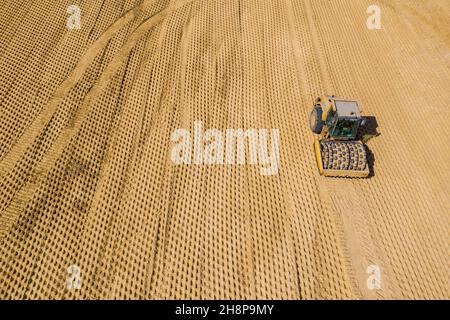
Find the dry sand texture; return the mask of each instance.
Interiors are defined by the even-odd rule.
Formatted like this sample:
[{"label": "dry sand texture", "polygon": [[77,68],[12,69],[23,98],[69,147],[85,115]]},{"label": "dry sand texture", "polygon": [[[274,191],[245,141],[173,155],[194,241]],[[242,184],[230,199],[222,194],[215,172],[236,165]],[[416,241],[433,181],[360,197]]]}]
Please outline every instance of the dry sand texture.
[{"label": "dry sand texture", "polygon": [[[77,0],[2,0],[0,12],[0,298],[286,298],[290,299],[345,298],[450,298],[449,280],[450,146],[450,2],[446,0],[410,1],[406,0],[378,1],[382,15],[382,30],[370,30],[366,27],[368,0]],[[308,128],[308,117],[314,98],[326,92],[360,100],[366,115],[376,116],[381,135],[368,143],[375,158],[374,177],[366,180],[331,179],[318,176],[312,147],[313,135]],[[258,167],[249,165],[174,165],[170,159],[171,133],[178,128],[191,129],[197,119],[210,128],[278,128],[280,132],[280,172],[273,176],[260,176]],[[82,29],[66,30],[67,6],[77,3],[82,11]],[[370,264],[381,267],[381,290],[370,290],[366,284]],[[77,265],[81,270],[81,289],[67,289],[67,267]]]}]

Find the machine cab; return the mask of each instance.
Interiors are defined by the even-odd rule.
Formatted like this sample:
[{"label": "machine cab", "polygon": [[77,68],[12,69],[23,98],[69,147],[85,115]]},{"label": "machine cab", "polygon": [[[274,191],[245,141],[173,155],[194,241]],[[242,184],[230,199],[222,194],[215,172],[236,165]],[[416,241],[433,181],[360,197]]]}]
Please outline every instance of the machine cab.
[{"label": "machine cab", "polygon": [[328,110],[326,110],[325,121],[325,125],[328,129],[328,136],[337,140],[355,140],[359,127],[364,124],[364,120],[361,115],[360,109],[356,101],[338,100],[336,99]]}]

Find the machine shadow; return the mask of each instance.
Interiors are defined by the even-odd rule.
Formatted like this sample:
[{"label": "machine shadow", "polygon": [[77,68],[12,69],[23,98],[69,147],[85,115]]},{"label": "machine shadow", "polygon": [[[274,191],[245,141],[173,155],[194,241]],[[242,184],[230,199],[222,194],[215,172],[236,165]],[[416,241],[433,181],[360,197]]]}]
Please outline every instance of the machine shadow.
[{"label": "machine shadow", "polygon": [[375,177],[375,156],[373,152],[369,148],[366,143],[371,139],[379,136],[382,134],[378,132],[378,124],[375,116],[364,116],[365,124],[361,128],[359,134],[359,140],[363,141],[365,145],[367,155],[367,159],[370,171],[369,178]]}]

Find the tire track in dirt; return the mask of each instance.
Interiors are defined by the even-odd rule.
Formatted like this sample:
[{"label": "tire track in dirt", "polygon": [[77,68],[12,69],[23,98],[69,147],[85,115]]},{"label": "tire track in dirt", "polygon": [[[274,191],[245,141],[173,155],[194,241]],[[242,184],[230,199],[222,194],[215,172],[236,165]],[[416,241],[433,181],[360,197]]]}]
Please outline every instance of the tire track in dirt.
[{"label": "tire track in dirt", "polygon": [[[132,167],[135,161],[129,159],[134,157],[138,146],[140,134],[142,130],[144,115],[146,110],[141,105],[130,102],[130,97],[134,97],[135,93],[133,89],[128,96],[123,97],[124,108],[121,113],[115,127],[111,131],[111,142],[106,150],[104,164],[101,169],[99,178],[89,211],[87,213],[88,217],[79,236],[78,241],[84,240],[93,243],[92,239],[86,240],[92,231],[91,226],[91,222],[98,213],[99,209],[99,201],[108,201],[104,199],[114,193],[118,203],[121,203],[127,194],[127,190],[120,192],[111,189],[107,190],[113,176],[116,175],[124,182],[119,188],[127,184],[130,178]],[[97,243],[98,246],[104,245],[105,248],[98,257],[92,258],[89,264],[78,264],[83,271],[85,284],[86,282],[93,288],[98,281],[99,270],[90,267],[93,265],[101,265],[105,262],[101,258],[105,256],[108,246],[103,244],[109,241],[108,235],[114,232],[114,228],[111,223],[110,227],[105,232],[107,239],[102,243]],[[79,290],[75,291],[69,291],[64,295],[63,299],[78,299],[87,297],[94,298],[98,297],[98,292],[85,290]],[[145,57],[140,56],[139,68],[133,76],[133,84],[147,71],[144,67]],[[83,261],[82,257],[88,254],[83,247],[76,253],[74,261]],[[118,170],[117,163],[113,160],[118,158],[127,159],[125,168]],[[147,39],[145,46],[145,50],[149,49],[150,41]],[[128,139],[129,128],[132,128],[132,138]],[[96,232],[96,236],[99,237],[99,232]],[[102,216],[106,216],[105,211]],[[115,219],[110,217],[111,221]]]},{"label": "tire track in dirt", "polygon": [[[164,36],[157,30],[155,34],[151,33],[144,47],[136,47],[136,55],[145,50],[144,56],[140,58],[139,67],[134,76],[130,94],[124,100],[125,109],[120,116],[121,124],[117,123],[117,130],[112,135],[112,141],[108,148],[99,181],[94,194],[86,223],[79,238],[80,242],[93,243],[93,248],[101,254],[92,257],[89,261],[84,261],[83,257],[90,254],[89,248],[83,247],[77,252],[75,261],[83,261],[80,265],[84,272],[86,285],[81,291],[68,296],[78,298],[94,298],[111,295],[117,280],[125,282],[126,275],[116,277],[113,272],[120,267],[120,260],[116,258],[121,255],[125,246],[134,241],[130,235],[124,242],[122,233],[130,221],[129,217],[124,216],[131,211],[125,209],[132,205],[128,202],[131,192],[136,189],[131,187],[136,177],[135,166],[139,163],[142,156],[142,137],[146,124],[145,120],[154,108],[149,102],[153,100],[150,96],[149,84],[144,80],[150,78],[154,68],[154,63],[149,62],[150,57],[161,48],[155,46],[157,38]],[[133,237],[148,239],[152,241],[154,221],[138,224],[143,228],[149,227],[151,229],[146,232],[140,230],[134,233]],[[102,219],[109,221],[107,230],[97,230],[95,226]],[[149,297],[139,292],[134,292],[133,297],[138,298]],[[112,209],[116,206],[124,207],[123,211],[117,213]],[[116,179],[122,181],[118,186],[110,187]],[[125,167],[121,166],[117,159],[124,159]],[[146,259],[149,251],[143,251],[142,258]],[[147,94],[141,95],[142,86]],[[141,219],[148,219],[147,215],[142,215]],[[143,141],[148,140],[148,134]],[[132,131],[132,138],[128,137]],[[119,291],[118,296],[122,296]]]},{"label": "tire track in dirt", "polygon": [[[165,261],[166,257],[169,227],[171,220],[171,200],[164,202],[167,207],[156,210],[150,210],[147,217],[153,220],[149,223],[139,224],[138,229],[145,229],[147,224],[153,231],[149,234],[143,230],[138,235],[129,232],[129,223],[134,214],[134,200],[140,192],[139,182],[145,166],[145,162],[142,151],[136,143],[130,158],[130,171],[124,186],[124,192],[121,203],[124,207],[119,216],[115,218],[114,225],[118,226],[117,230],[112,230],[108,241],[114,244],[114,250],[108,249],[102,258],[95,278],[106,285],[104,291],[107,295],[121,296],[120,286],[129,281],[134,281],[134,277],[129,278],[122,266],[126,261],[132,242],[136,236],[144,237],[151,245],[147,249],[148,258],[145,262],[144,277],[146,282],[145,291],[136,293],[136,297],[164,297],[164,288],[156,287],[155,274],[157,260],[162,255]],[[169,42],[162,41],[180,35],[183,25],[177,25],[177,32],[171,33],[173,25],[168,25],[169,21],[165,20],[161,27],[155,51],[152,56],[145,60],[151,72],[155,72],[156,61],[162,61],[163,68],[166,72],[163,77],[159,99],[157,103],[149,108],[143,108],[142,121],[145,113],[149,113],[150,118],[147,124],[147,134],[143,135],[143,127],[139,128],[140,133],[136,140],[148,151],[154,143],[151,138],[155,137],[162,123],[169,125],[175,113],[174,106],[170,101],[171,97],[167,95],[167,90],[178,78],[180,70],[176,69],[174,62],[179,58],[178,53],[171,55],[172,59],[162,59],[165,47]],[[167,164],[164,168],[159,182],[161,197],[172,194],[174,180],[176,177],[171,166]],[[100,212],[104,198],[102,190],[98,190],[95,210]],[[180,12],[180,22],[188,18],[190,12],[188,7],[185,12]],[[108,180],[103,186],[104,191],[108,189]],[[132,166],[137,166],[140,170],[135,170]],[[163,153],[160,158],[166,159]],[[171,78],[167,74],[175,74]],[[115,171],[111,170],[110,175]],[[168,143],[166,139],[164,143]]]},{"label": "tire track in dirt", "polygon": [[[194,0],[182,0],[170,3],[166,8],[143,22],[133,31],[128,40],[104,71],[100,78],[86,96],[76,115],[62,132],[35,169],[39,174],[33,181],[28,180],[15,196],[13,201],[2,213],[0,220],[0,238],[1,240],[16,220],[24,204],[32,195],[37,187],[42,183],[72,137],[78,132],[89,112],[89,107],[92,103],[104,90],[108,86],[109,82],[127,58],[139,39],[149,30],[164,19],[171,13]],[[96,56],[112,36],[149,4],[144,2],[141,6],[135,7],[115,22],[87,52],[86,59],[82,59],[75,70],[57,91],[44,112],[35,121],[16,146],[5,158],[0,165],[0,174],[5,174],[8,168],[12,168],[15,162],[19,160],[31,141],[35,139],[51,118],[57,107],[71,89],[81,78],[88,66],[88,62]]]},{"label": "tire track in dirt", "polygon": [[[24,183],[23,175],[26,179],[35,180],[42,173],[38,172],[30,174],[35,168],[36,164],[36,160],[31,161],[33,169],[21,173],[22,177],[17,179],[18,164],[29,158],[27,154],[29,147],[38,142],[38,137],[42,136],[43,133],[50,128],[51,120],[54,116],[59,105],[83,75],[91,63],[104,47],[119,30],[135,17],[136,11],[130,10],[109,27],[99,39],[87,51],[70,74],[57,88],[55,92],[52,92],[49,100],[31,121],[30,125],[26,128],[22,134],[18,136],[12,148],[0,158],[0,185],[9,187],[7,192],[0,192],[0,218],[3,214],[3,211],[10,202],[15,193],[18,192]],[[14,217],[4,217],[8,220]]]},{"label": "tire track in dirt", "polygon": [[[385,165],[379,169],[379,176],[370,187],[361,183],[364,194],[385,194],[388,205],[372,203],[371,211],[376,208],[372,215],[380,217],[380,211],[393,211],[386,217],[392,221],[387,222],[377,221],[378,235],[386,237],[386,233],[398,233],[405,241],[388,241],[383,248],[390,258],[390,265],[395,265],[395,275],[402,284],[402,295],[406,297],[415,297],[418,285],[431,291],[433,276],[444,280],[445,271],[440,267],[447,264],[443,255],[437,253],[439,246],[439,231],[445,223],[432,220],[445,218],[438,213],[447,212],[438,206],[435,199],[438,194],[447,188],[448,183],[439,188],[439,180],[445,181],[446,172],[440,167],[430,164],[430,154],[433,154],[433,162],[444,163],[439,157],[443,155],[448,157],[448,153],[431,149],[435,141],[447,139],[446,135],[432,134],[428,139],[427,134],[430,127],[426,124],[433,119],[428,115],[425,119],[419,115],[439,106],[448,93],[443,86],[446,75],[428,74],[428,71],[437,71],[432,65],[441,66],[439,62],[430,62],[438,57],[434,55],[414,55],[422,38],[405,25],[404,21],[399,16],[398,11],[384,11],[384,24],[389,31],[404,30],[400,33],[372,33],[367,44],[367,56],[377,49],[391,54],[382,55],[381,64],[375,65],[374,77],[387,79],[380,86],[380,92],[374,89],[377,100],[372,104],[384,124],[391,127],[383,139],[388,146],[396,146],[394,154],[389,152],[386,146],[377,150],[378,156],[384,159]],[[415,279],[416,284],[411,284],[412,263],[397,262],[402,255],[422,257],[416,261],[422,270]],[[424,89],[422,81],[434,82],[423,94],[408,89],[410,88]],[[380,105],[396,105],[392,110],[395,115],[385,114]],[[447,110],[443,107],[439,117],[449,116]],[[403,225],[402,230],[395,230],[394,225]],[[391,176],[385,176],[384,170],[391,171]],[[443,287],[442,283],[437,283],[433,288]],[[388,118],[395,118],[396,124],[391,123]],[[408,70],[404,73],[398,74],[398,70]],[[398,137],[402,137],[403,143],[399,144]],[[423,96],[428,101],[421,104]],[[410,84],[405,89],[405,83]],[[443,200],[449,198],[444,195]],[[429,297],[434,295],[427,293]],[[446,232],[442,231],[441,236]]]},{"label": "tire track in dirt", "polygon": [[[100,265],[96,270],[93,282],[102,284],[102,289],[91,293],[95,296],[108,295],[114,293],[119,295],[121,294],[117,289],[120,284],[124,282],[125,275],[117,277],[122,272],[121,265],[122,259],[127,253],[128,244],[136,234],[126,234],[129,218],[125,218],[127,214],[133,215],[133,201],[141,189],[135,185],[141,177],[140,173],[130,168],[129,176],[124,184],[124,192],[121,203],[126,208],[117,216],[113,216],[111,225],[120,227],[111,229],[105,241],[112,245],[107,247],[106,252],[99,257]],[[154,210],[150,211],[150,218],[157,221],[152,221],[153,228],[152,232],[153,238],[148,239],[151,243],[151,258],[147,265],[146,273],[147,289],[145,293],[135,293],[145,297],[163,297],[163,288],[157,287],[153,278],[157,267],[154,265],[161,260],[165,261],[166,245],[168,237],[167,225],[170,220],[170,202],[165,202],[169,207],[166,211],[161,207],[155,215]],[[144,137],[138,137],[139,143],[147,148],[152,144],[152,139],[160,128],[157,119],[163,120],[167,116],[171,117],[174,112],[167,104],[167,88],[163,87],[168,84],[166,83],[161,88],[161,96],[147,129]],[[147,33],[155,22],[144,21],[135,31],[134,35],[129,38],[127,46],[122,48],[120,52],[108,66],[111,77],[115,74],[117,67],[121,65],[121,58],[128,56],[141,36]],[[114,172],[110,170],[108,176],[104,176],[101,187],[96,194],[93,204],[93,211],[99,213],[105,200],[104,191],[107,190],[109,181],[107,177]],[[162,57],[159,52],[166,38],[174,35],[166,35],[168,26],[163,24],[157,43],[156,56],[151,58],[148,63],[153,67]],[[170,166],[165,169],[160,185],[161,190],[167,190],[172,188],[173,178]],[[143,155],[136,148],[132,153],[130,163],[144,171]],[[186,5],[190,4],[191,0],[183,3],[176,3],[165,11],[168,15]],[[163,59],[165,68],[174,71],[171,64],[166,65],[168,60]],[[96,91],[101,95],[102,89],[97,87]],[[146,233],[142,232],[137,235],[144,237]],[[164,82],[168,82],[170,78],[165,77]],[[106,167],[110,168],[111,162],[108,162]],[[164,16],[159,22],[166,21]],[[103,81],[108,81],[109,77],[105,77]],[[146,228],[144,223],[141,228]],[[158,269],[158,275],[162,270]]]},{"label": "tire track in dirt", "polygon": [[[380,126],[386,128],[381,139],[374,139],[370,143],[377,158],[376,177],[369,180],[354,180],[358,193],[364,195],[369,205],[367,215],[374,230],[375,240],[382,245],[383,257],[388,258],[389,264],[383,268],[391,267],[391,275],[395,276],[397,283],[402,285],[401,291],[394,290],[405,297],[410,289],[410,297],[416,296],[417,286],[409,284],[413,270],[410,263],[405,263],[405,256],[421,256],[415,263],[428,272],[419,272],[415,280],[423,287],[428,287],[433,278],[428,276],[439,274],[433,268],[440,269],[441,263],[435,263],[433,259],[439,259],[443,255],[429,253],[439,246],[427,231],[434,219],[439,219],[441,210],[431,200],[436,198],[428,187],[437,187],[436,178],[444,176],[445,172],[432,173],[435,169],[424,161],[423,167],[418,163],[419,157],[426,157],[431,153],[431,143],[426,139],[427,128],[419,129],[424,121],[419,115],[433,107],[438,106],[439,102],[434,103],[432,91],[438,91],[441,84],[438,80],[422,96],[428,98],[428,103],[420,104],[412,97],[421,95],[414,92],[409,92],[409,88],[423,89],[422,81],[430,82],[436,77],[424,72],[423,68],[436,71],[432,66],[441,64],[429,62],[436,56],[427,54],[414,55],[417,45],[421,41],[420,37],[416,39],[410,29],[405,26],[397,11],[383,10],[383,31],[355,31],[364,26],[366,5],[358,2],[359,7],[347,7],[341,17],[332,21],[330,25],[337,25],[337,34],[349,34],[340,41],[332,39],[334,28],[322,26],[330,42],[329,56],[337,55],[333,66],[335,74],[339,75],[339,85],[351,94],[361,98],[370,111],[377,115]],[[335,11],[346,7],[346,3],[342,1],[329,9]],[[392,235],[398,236],[404,240],[392,241]],[[442,135],[434,135],[430,139],[442,139]],[[444,97],[446,91],[442,89],[438,96]],[[441,154],[436,154],[435,162],[444,163],[437,158]],[[380,58],[373,59],[375,51]],[[420,252],[426,243],[428,249]],[[340,64],[344,60],[348,60],[347,64]],[[352,86],[352,82],[363,85]],[[411,80],[420,73],[421,77]],[[439,223],[434,226],[438,232]],[[435,212],[427,217],[427,212]],[[392,51],[399,54],[393,56]],[[441,75],[437,79],[444,79]],[[439,116],[446,116],[446,112]],[[411,85],[406,87],[405,82]],[[397,229],[400,224],[403,228]]]},{"label": "tire track in dirt", "polygon": [[134,7],[113,23],[88,49],[69,76],[62,82],[42,112],[38,115],[30,126],[12,148],[0,162],[0,177],[2,177],[6,170],[14,165],[21,157],[30,143],[35,140],[38,135],[48,123],[59,105],[62,101],[69,93],[72,88],[77,84],[93,61],[115,34],[119,31],[128,23],[135,18],[151,4],[158,0],[144,1],[141,4]]},{"label": "tire track in dirt", "polygon": [[[72,72],[63,82],[58,88],[48,103],[7,154],[0,160],[0,181],[6,181],[5,177],[14,166],[22,157],[28,147],[33,143],[48,124],[56,111],[58,106],[70,91],[82,77],[89,66],[95,58],[114,35],[133,19],[145,8],[149,5],[149,2],[144,2],[140,5],[136,6],[121,17],[106,30],[102,35],[86,52]],[[0,215],[0,241],[15,221],[18,215],[18,210],[27,202],[23,200],[18,204],[7,203],[8,199],[0,199],[5,202]],[[42,172],[43,160],[37,167],[35,176],[28,180],[25,186],[19,186],[19,192],[22,194],[15,194],[15,199],[18,199],[25,192],[21,189],[25,187],[29,191],[28,195],[44,180],[44,170]],[[14,208],[12,212],[6,208],[8,206]],[[68,136],[62,132],[60,138]],[[50,149],[50,154],[47,153],[47,157],[52,154]],[[50,169],[51,165],[46,168]]]}]

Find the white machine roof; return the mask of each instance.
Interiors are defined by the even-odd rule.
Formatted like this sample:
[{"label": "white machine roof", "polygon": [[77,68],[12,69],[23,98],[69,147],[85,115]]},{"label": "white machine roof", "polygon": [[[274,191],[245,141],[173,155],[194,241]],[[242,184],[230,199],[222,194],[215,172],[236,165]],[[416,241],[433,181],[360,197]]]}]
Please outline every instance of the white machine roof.
[{"label": "white machine roof", "polygon": [[335,104],[338,115],[338,116],[343,117],[361,117],[361,114],[359,106],[357,102],[356,101],[340,100],[335,100]]}]

